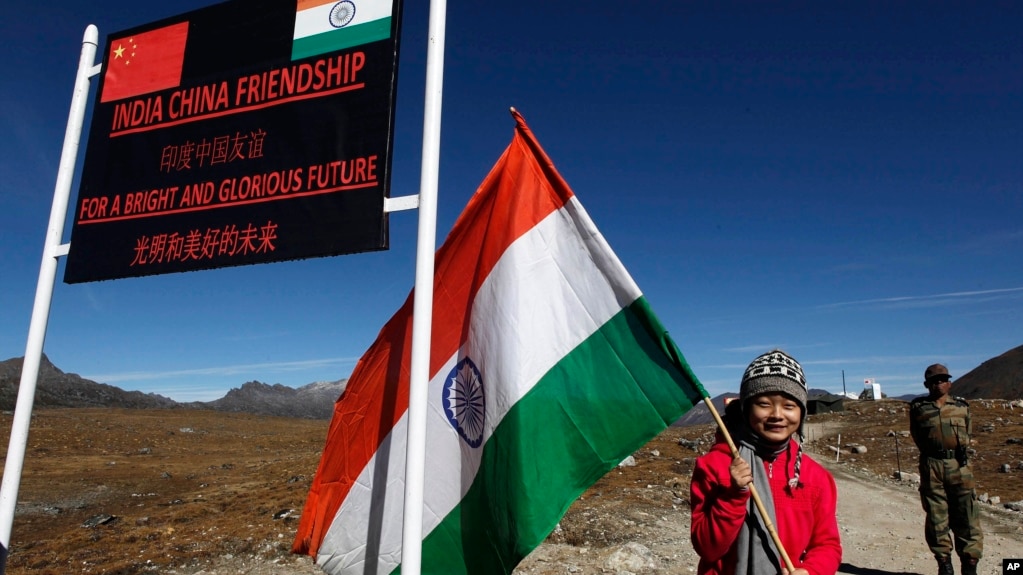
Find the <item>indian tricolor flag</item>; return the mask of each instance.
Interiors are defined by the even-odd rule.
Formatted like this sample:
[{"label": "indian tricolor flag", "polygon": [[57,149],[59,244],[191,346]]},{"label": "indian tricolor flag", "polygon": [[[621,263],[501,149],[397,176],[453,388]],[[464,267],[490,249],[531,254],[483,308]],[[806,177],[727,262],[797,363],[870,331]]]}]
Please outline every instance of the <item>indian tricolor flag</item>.
[{"label": "indian tricolor flag", "polygon": [[[707,395],[630,276],[517,113],[517,126],[512,142],[469,203],[436,255],[423,510],[422,572],[432,574],[507,574],[545,538],[584,490]],[[413,298],[411,294],[356,366],[335,408],[324,451],[301,518],[293,551],[312,555],[325,571],[333,574],[396,573],[400,570]]]},{"label": "indian tricolor flag", "polygon": [[297,0],[297,5],[292,56],[292,60],[296,60],[389,38],[391,34],[393,0]]}]

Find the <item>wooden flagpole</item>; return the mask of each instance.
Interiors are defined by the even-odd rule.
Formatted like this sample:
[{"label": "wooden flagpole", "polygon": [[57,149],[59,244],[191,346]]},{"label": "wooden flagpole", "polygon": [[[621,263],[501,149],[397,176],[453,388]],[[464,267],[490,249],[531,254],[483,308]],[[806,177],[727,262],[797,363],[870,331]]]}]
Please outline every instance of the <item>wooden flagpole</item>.
[{"label": "wooden flagpole", "polygon": [[[774,525],[770,518],[756,489],[752,482],[748,486],[755,504],[787,568],[791,574],[795,568],[782,543]],[[709,397],[704,397],[704,401],[727,442],[734,457],[739,457],[739,451],[712,401]]]}]

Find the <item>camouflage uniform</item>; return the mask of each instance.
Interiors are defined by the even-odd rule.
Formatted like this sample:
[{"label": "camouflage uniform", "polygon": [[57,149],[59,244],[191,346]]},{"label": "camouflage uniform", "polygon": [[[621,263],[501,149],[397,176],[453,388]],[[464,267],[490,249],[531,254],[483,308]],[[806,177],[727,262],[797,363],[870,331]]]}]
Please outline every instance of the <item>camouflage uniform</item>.
[{"label": "camouflage uniform", "polygon": [[962,559],[975,561],[981,558],[983,550],[983,535],[979,520],[979,510],[975,495],[975,481],[966,456],[966,448],[970,443],[972,424],[968,403],[963,398],[948,396],[944,405],[939,407],[931,397],[920,397],[913,400],[910,406],[910,432],[921,453],[919,467],[921,481],[919,490],[923,507],[926,514],[925,539],[935,557],[940,560],[950,557],[953,551],[953,540],[948,531],[954,534],[954,549]]}]

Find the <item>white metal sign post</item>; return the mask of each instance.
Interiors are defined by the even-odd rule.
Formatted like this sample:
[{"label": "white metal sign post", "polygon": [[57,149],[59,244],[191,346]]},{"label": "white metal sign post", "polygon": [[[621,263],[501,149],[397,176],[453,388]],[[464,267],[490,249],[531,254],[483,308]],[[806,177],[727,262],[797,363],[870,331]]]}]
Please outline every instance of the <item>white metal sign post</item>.
[{"label": "white metal sign post", "polygon": [[58,258],[68,254],[68,244],[62,244],[62,236],[88,97],[90,78],[100,71],[94,64],[98,41],[98,29],[90,24],[85,32],[59,166],[33,307],[15,410],[0,494],[0,575],[5,572],[13,521],[23,464],[40,363],[56,275]]},{"label": "white metal sign post", "polygon": [[415,288],[413,315],[408,419],[401,572],[410,575],[419,575],[421,571],[423,502],[425,475],[426,421],[427,410],[431,340],[436,219],[439,171],[439,160],[445,32],[446,0],[431,0],[430,7],[424,118],[423,150],[421,174]]}]

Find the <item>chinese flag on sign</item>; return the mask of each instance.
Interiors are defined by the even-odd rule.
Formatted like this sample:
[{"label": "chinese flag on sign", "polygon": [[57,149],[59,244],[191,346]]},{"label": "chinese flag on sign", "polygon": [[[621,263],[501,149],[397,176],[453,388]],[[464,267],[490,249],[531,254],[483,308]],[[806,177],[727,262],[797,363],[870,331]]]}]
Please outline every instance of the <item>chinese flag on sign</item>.
[{"label": "chinese flag on sign", "polygon": [[111,43],[100,101],[105,103],[178,86],[180,83],[188,30],[188,21],[114,40]]}]

